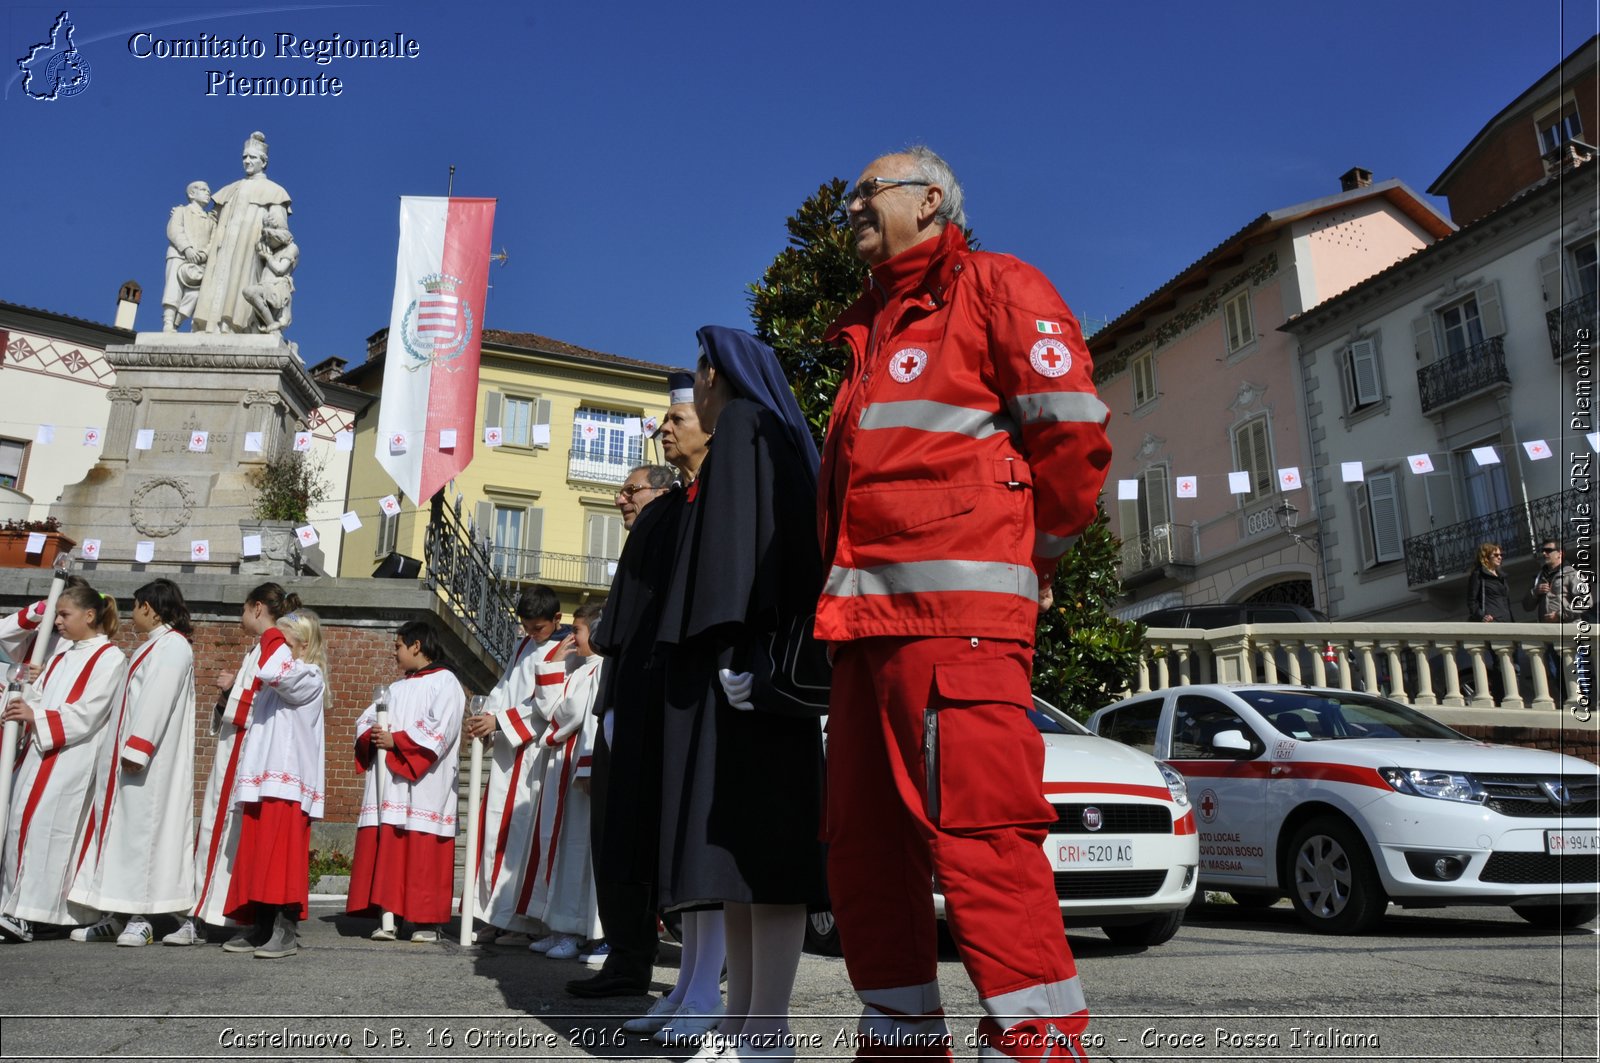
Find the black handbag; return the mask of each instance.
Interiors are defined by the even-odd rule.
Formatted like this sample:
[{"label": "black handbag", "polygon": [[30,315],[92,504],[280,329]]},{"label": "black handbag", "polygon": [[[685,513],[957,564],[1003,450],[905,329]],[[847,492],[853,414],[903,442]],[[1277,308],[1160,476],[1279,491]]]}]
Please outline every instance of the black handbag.
[{"label": "black handbag", "polygon": [[827,714],[832,670],[825,645],[814,637],[815,614],[781,620],[774,631],[757,636],[753,650],[752,671],[756,679],[751,701],[757,709],[790,716],[819,716]]}]

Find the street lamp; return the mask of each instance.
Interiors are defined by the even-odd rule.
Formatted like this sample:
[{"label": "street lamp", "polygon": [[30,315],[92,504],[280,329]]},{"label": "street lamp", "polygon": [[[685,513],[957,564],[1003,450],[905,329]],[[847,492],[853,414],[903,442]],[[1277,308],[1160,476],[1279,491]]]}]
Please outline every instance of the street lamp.
[{"label": "street lamp", "polygon": [[1278,530],[1290,536],[1297,544],[1320,546],[1320,538],[1318,534],[1302,535],[1297,531],[1299,512],[1297,507],[1285,498],[1273,511]]}]

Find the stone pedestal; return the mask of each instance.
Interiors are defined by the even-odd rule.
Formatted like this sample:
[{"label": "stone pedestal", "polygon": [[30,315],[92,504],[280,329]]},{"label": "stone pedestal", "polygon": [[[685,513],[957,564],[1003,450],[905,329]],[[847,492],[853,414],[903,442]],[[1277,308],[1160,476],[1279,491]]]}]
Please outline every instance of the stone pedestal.
[{"label": "stone pedestal", "polygon": [[[100,460],[80,483],[67,487],[52,512],[75,539],[102,539],[101,569],[134,566],[134,542],[145,539],[155,544],[154,559],[143,567],[157,571],[237,571],[241,544],[239,521],[251,518],[256,492],[248,477],[275,451],[288,445],[288,438],[324,399],[292,345],[277,335],[139,333],[133,344],[108,347],[105,356],[118,372]],[[208,561],[191,559],[191,541],[209,540]],[[262,452],[245,452],[247,432],[262,432]],[[155,433],[151,449],[135,448],[141,428]],[[203,452],[190,449],[196,431],[209,433]]]}]

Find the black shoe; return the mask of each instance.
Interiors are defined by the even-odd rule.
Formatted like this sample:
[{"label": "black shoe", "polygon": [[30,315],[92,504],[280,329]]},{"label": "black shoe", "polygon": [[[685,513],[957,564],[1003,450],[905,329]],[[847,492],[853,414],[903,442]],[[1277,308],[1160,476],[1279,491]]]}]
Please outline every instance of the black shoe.
[{"label": "black shoe", "polygon": [[602,971],[588,978],[576,979],[567,983],[565,989],[568,994],[585,998],[594,998],[648,995],[651,984],[651,972]]}]

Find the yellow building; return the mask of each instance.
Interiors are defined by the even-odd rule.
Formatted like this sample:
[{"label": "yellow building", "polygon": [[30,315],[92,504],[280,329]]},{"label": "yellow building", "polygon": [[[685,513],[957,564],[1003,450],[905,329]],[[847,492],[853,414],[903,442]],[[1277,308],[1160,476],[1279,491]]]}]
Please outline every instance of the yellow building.
[{"label": "yellow building", "polygon": [[[501,576],[519,583],[544,582],[559,592],[566,608],[608,590],[622,542],[622,524],[614,493],[632,467],[661,460],[658,444],[643,437],[640,421],[665,411],[667,374],[677,368],[593,351],[530,333],[484,330],[472,462],[444,492],[450,505],[460,496],[462,517],[491,542],[492,563]],[[375,458],[380,402],[373,402],[358,419],[347,509],[359,514],[363,527],[346,535],[339,576],[368,576],[392,551],[421,560],[430,508],[403,497]],[[370,338],[368,360],[345,375],[341,382],[378,396],[381,392],[387,329]],[[501,426],[504,442],[494,449],[482,445],[484,426]],[[400,513],[384,518],[377,501],[393,493],[401,500]]]}]

